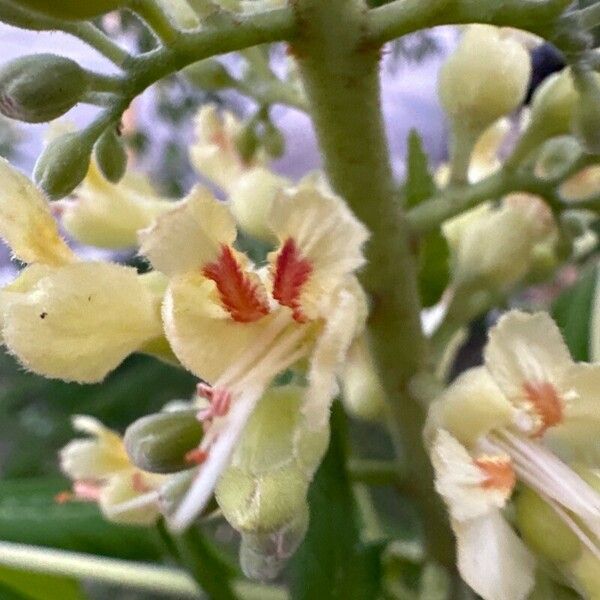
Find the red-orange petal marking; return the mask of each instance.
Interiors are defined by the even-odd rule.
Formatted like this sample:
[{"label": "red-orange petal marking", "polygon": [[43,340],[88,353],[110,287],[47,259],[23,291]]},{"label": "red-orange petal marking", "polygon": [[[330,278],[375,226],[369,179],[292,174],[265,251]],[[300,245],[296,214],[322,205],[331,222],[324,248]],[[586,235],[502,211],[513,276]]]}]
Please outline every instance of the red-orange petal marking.
[{"label": "red-orange petal marking", "polygon": [[523,387],[524,395],[531,404],[541,423],[538,430],[536,431],[536,435],[542,435],[550,427],[560,424],[563,419],[563,403],[555,387],[550,382],[524,382]]},{"label": "red-orange petal marking", "polygon": [[234,320],[240,322],[252,322],[257,320],[269,313],[269,308],[267,300],[252,280],[244,274],[230,247],[223,245],[219,257],[215,262],[207,264],[202,271],[205,276],[215,282],[220,296],[221,301]]},{"label": "red-orange petal marking", "polygon": [[302,258],[294,240],[290,237],[282,247],[276,261],[273,288],[273,296],[281,305],[286,306],[292,309],[294,319],[301,323],[306,322],[307,318],[303,313],[300,302],[300,298],[302,287],[310,276],[313,270],[313,265],[309,260]]},{"label": "red-orange petal marking", "polygon": [[509,457],[483,456],[475,460],[475,463],[483,473],[485,478],[482,484],[483,489],[495,489],[504,491],[508,494],[512,491],[516,483],[516,476]]}]

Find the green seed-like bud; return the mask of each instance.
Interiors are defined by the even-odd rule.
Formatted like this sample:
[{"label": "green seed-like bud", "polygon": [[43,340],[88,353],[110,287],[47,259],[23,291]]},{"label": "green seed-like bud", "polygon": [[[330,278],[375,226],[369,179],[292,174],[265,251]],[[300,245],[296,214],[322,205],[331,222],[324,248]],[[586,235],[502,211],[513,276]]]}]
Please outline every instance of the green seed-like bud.
[{"label": "green seed-like bud", "polygon": [[236,86],[236,82],[227,69],[216,59],[206,59],[193,64],[186,68],[182,72],[191,83],[204,90],[209,91],[215,91]]},{"label": "green seed-like bud", "polygon": [[17,2],[14,0],[14,3],[23,8],[37,12],[54,18],[66,20],[89,20],[114,10],[128,6],[129,2],[125,0],[20,0]]},{"label": "green seed-like bud", "polygon": [[35,181],[51,199],[60,199],[71,193],[84,179],[88,171],[91,154],[95,140],[84,132],[64,134],[50,142],[38,159],[35,166],[33,176]]},{"label": "green seed-like bud", "polygon": [[187,469],[191,466],[185,459],[186,453],[197,447],[203,436],[202,424],[196,418],[196,410],[177,410],[177,411],[157,413],[140,419],[135,422],[127,429],[124,439],[127,451],[132,461],[140,468],[146,471],[158,473],[173,473]]},{"label": "green seed-like bud", "polygon": [[248,121],[250,122],[245,123],[236,137],[235,140],[236,147],[240,155],[245,162],[251,162],[254,157],[259,146],[259,140],[255,128],[255,124],[253,120]]},{"label": "green seed-like bud", "polygon": [[276,532],[268,533],[242,533],[240,549],[240,564],[243,572],[248,578],[262,581],[275,579],[284,567],[287,561],[295,552],[304,538],[308,527],[308,507],[305,503],[303,508],[292,521]]},{"label": "green seed-like bud", "polygon": [[548,178],[555,178],[570,168],[582,155],[582,148],[578,141],[572,136],[565,135],[554,138],[544,144],[540,152],[536,167],[536,171],[541,177]]},{"label": "green seed-like bud", "polygon": [[596,154],[600,153],[600,85],[598,81],[598,76],[593,73],[585,72],[577,75],[576,81],[580,96],[579,102],[577,102],[574,108],[572,126],[573,132],[576,134],[582,145],[589,153]]},{"label": "green seed-like bud", "polygon": [[569,562],[574,560],[581,554],[581,544],[578,538],[550,506],[529,488],[525,488],[518,496],[516,500],[516,518],[519,529],[524,540],[535,552],[552,561],[561,562]]},{"label": "green seed-like bud", "polygon": [[100,170],[107,180],[113,183],[118,183],[125,174],[127,166],[127,154],[122,139],[117,134],[116,129],[110,128],[104,132],[98,141],[95,147],[95,156]]},{"label": "green seed-like bud", "polygon": [[88,87],[88,78],[86,72],[73,60],[53,54],[39,54],[19,58],[10,62],[0,70],[0,112],[10,118],[31,123],[38,123],[50,121],[61,116],[81,101]]}]

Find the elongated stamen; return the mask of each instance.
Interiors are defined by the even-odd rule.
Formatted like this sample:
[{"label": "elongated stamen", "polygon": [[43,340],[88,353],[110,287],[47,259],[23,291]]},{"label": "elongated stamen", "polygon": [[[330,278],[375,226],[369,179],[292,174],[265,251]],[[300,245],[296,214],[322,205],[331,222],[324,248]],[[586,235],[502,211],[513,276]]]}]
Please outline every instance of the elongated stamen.
[{"label": "elongated stamen", "polygon": [[116,515],[158,504],[160,497],[159,492],[155,491],[139,496],[131,500],[117,504],[111,507],[111,513]]},{"label": "elongated stamen", "polygon": [[288,325],[290,321],[288,315],[281,311],[249,347],[247,351],[220,376],[218,381],[218,385],[225,388],[230,387],[231,382],[235,380],[263,355],[264,355],[273,342]]},{"label": "elongated stamen", "polygon": [[542,445],[529,439],[522,439],[508,431],[504,430],[490,436],[492,443],[512,457],[515,471],[520,479],[539,494],[551,500],[558,505],[578,516],[596,537],[600,537],[600,495],[583,480],[578,474]]}]

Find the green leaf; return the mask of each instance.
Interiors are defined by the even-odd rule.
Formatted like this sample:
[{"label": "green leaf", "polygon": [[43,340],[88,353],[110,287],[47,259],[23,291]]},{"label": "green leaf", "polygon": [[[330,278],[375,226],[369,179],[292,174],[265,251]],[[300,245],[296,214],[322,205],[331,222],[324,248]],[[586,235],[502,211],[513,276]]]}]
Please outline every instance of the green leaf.
[{"label": "green leaf", "polygon": [[21,570],[0,566],[0,599],[5,600],[85,600],[86,596],[82,591],[80,585],[76,580],[66,577],[45,574]]},{"label": "green leaf", "polygon": [[331,422],[332,432],[329,450],[315,477],[309,493],[310,523],[307,535],[291,564],[291,596],[293,600],[361,600],[378,597],[380,592],[380,551],[378,546],[361,546],[357,511],[346,467],[345,439],[346,435],[345,415],[337,402],[333,409]]},{"label": "green leaf", "polygon": [[424,307],[428,307],[437,303],[440,299],[450,280],[450,263],[449,248],[446,240],[440,231],[434,231],[422,238],[419,257],[419,284],[421,295],[421,302]]},{"label": "green leaf", "polygon": [[38,478],[29,480],[0,481],[0,540],[96,554],[117,558],[136,560],[159,560],[163,553],[163,547],[158,534],[152,529],[122,526],[110,523],[104,519],[95,505],[77,502],[58,504],[55,500],[56,494],[68,488],[68,482],[55,478]]},{"label": "green leaf", "polygon": [[417,131],[413,129],[410,132],[407,144],[407,175],[404,190],[406,209],[411,208],[430,197],[436,192],[436,186],[434,180],[429,170],[428,157],[423,148],[422,141]]},{"label": "green leaf", "polygon": [[566,343],[575,361],[590,361],[590,329],[598,272],[598,268],[593,268],[583,273],[575,285],[564,291],[554,303],[552,313],[555,320],[562,331]]}]

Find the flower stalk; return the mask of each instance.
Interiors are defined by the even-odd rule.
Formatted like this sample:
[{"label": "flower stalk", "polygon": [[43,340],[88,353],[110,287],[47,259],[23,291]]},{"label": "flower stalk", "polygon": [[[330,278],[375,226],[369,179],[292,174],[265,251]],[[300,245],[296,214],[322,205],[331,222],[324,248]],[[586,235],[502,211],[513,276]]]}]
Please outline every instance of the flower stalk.
[{"label": "flower stalk", "polygon": [[435,560],[450,568],[455,567],[452,537],[440,504],[433,494],[432,469],[421,440],[425,410],[408,391],[410,380],[424,366],[426,349],[419,318],[420,307],[417,288],[415,260],[410,248],[410,234],[406,217],[398,208],[380,108],[378,72],[380,47],[372,45],[365,34],[368,26],[366,5],[360,1],[333,0],[325,3],[314,0],[298,0],[295,5],[299,34],[292,47],[297,56],[328,175],[332,186],[348,203],[360,220],[370,229],[372,237],[367,249],[368,263],[362,274],[362,282],[371,298],[369,329],[375,358],[387,392],[396,436],[404,447],[397,450],[410,452],[410,476],[420,500],[428,547]]}]

